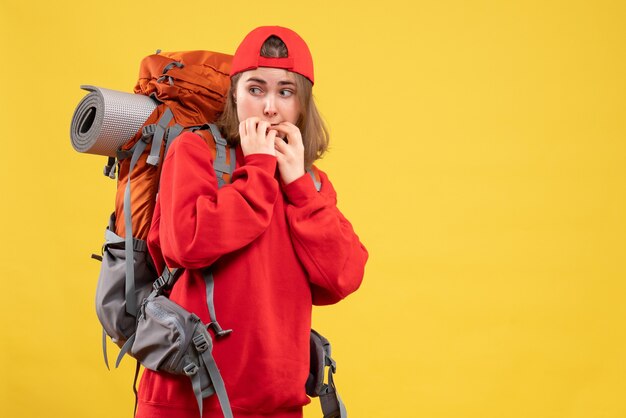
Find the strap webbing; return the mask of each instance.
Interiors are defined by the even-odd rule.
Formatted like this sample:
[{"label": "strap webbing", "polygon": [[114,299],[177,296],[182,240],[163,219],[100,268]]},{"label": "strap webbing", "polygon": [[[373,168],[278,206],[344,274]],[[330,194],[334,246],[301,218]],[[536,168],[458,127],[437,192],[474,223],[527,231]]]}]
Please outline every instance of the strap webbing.
[{"label": "strap webbing", "polygon": [[103,327],[102,332],[102,345],[104,360],[106,366],[109,371],[110,369],[108,361],[107,348],[107,344],[106,340],[107,336],[105,329]]},{"label": "strap webbing", "polygon": [[205,367],[208,372],[220,405],[225,418],[233,418],[233,415],[225,386],[218,368],[212,355],[210,350],[206,350],[200,354]]},{"label": "strap webbing", "polygon": [[180,124],[176,124],[174,125],[168,129],[166,140],[166,144],[164,154],[163,156],[164,160],[167,155],[170,146],[173,140],[179,136],[185,128]]},{"label": "strap webbing", "polygon": [[222,337],[232,332],[232,329],[228,329],[224,330],[220,325],[217,319],[215,311],[214,300],[214,277],[210,268],[205,268],[202,273],[205,281],[206,296],[206,300],[209,312],[211,322],[209,324],[210,327],[212,327],[215,333],[216,337]]},{"label": "strap webbing", "polygon": [[344,404],[336,389],[333,378],[334,372],[332,368],[329,368],[328,377],[328,384],[323,385],[320,396],[320,403],[324,418],[347,418],[347,412]]},{"label": "strap webbing", "polygon": [[230,170],[229,174],[233,175],[232,174],[234,171],[236,167],[236,150],[233,146],[230,150]]},{"label": "strap webbing", "polygon": [[173,118],[173,113],[168,107],[160,118],[156,126],[154,134],[152,141],[152,145],[151,149],[150,154],[147,158],[147,163],[154,166],[158,165],[161,148],[165,133],[166,129],[170,122]]},{"label": "strap webbing", "polygon": [[126,312],[134,317],[136,316],[137,309],[135,297],[134,262],[133,241],[131,207],[131,178],[133,170],[140,156],[148,145],[141,139],[135,144],[129,170],[128,179],[124,196],[124,205],[125,239],[126,275],[125,287],[126,303]]},{"label": "strap webbing", "polygon": [[201,380],[199,374],[197,372],[190,376],[191,381],[193,390],[197,403],[200,414],[201,418],[203,414],[203,402],[201,386]]},{"label": "strap webbing", "polygon": [[226,164],[226,150],[227,144],[226,140],[222,137],[220,132],[216,125],[210,123],[209,128],[216,144],[216,156],[213,165],[215,170],[221,173],[226,173],[231,174],[230,166]]},{"label": "strap webbing", "polygon": [[208,125],[216,145],[216,155],[213,164],[214,171],[218,181],[218,188],[220,188],[226,184],[224,177],[225,174],[232,175],[236,167],[236,152],[235,148],[230,148],[229,164],[226,163],[227,150],[228,148],[227,141],[222,136],[217,126],[213,124]]},{"label": "strap webbing", "polygon": [[176,125],[171,126],[167,131],[166,141],[169,143],[170,142],[181,134],[184,129],[183,125],[178,124],[174,124]]},{"label": "strap webbing", "polygon": [[103,171],[105,176],[109,177],[112,179],[116,178],[115,177],[115,165],[116,161],[115,157],[108,157],[107,163],[105,166]]},{"label": "strap webbing", "polygon": [[217,321],[216,316],[214,302],[214,278],[212,273],[210,269],[206,269],[203,273],[203,276],[205,281],[206,295],[206,299],[211,320],[212,321]]},{"label": "strap webbing", "polygon": [[115,366],[117,368],[121,362],[123,357],[131,348],[135,340],[136,334],[135,332],[124,344],[120,350],[120,351],[117,358]]},{"label": "strap webbing", "polygon": [[317,180],[312,168],[308,168],[306,171],[311,177],[315,185],[316,190],[319,192],[321,189],[321,182]]}]

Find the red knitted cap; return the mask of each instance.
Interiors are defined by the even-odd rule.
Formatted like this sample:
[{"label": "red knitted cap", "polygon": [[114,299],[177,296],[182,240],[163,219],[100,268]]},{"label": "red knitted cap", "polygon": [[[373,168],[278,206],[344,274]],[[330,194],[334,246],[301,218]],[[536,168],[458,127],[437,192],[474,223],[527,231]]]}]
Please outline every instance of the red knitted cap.
[{"label": "red knitted cap", "polygon": [[[232,61],[230,75],[231,77],[239,73],[261,67],[279,68],[294,72],[302,75],[314,83],[313,66],[312,56],[306,43],[297,33],[287,28],[276,26],[263,26],[255,29],[246,36],[237,49]],[[263,43],[273,34],[282,40],[286,46],[288,51],[288,57],[284,58],[272,58],[262,57],[260,53]]]}]

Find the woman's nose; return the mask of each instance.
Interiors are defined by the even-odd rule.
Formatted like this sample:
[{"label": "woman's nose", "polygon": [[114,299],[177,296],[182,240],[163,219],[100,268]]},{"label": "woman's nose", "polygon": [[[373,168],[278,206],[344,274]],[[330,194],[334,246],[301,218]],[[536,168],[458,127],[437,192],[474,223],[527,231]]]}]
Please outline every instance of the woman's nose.
[{"label": "woman's nose", "polygon": [[276,116],[277,112],[274,99],[271,95],[268,95],[265,105],[264,110],[264,115],[267,117],[272,117]]}]

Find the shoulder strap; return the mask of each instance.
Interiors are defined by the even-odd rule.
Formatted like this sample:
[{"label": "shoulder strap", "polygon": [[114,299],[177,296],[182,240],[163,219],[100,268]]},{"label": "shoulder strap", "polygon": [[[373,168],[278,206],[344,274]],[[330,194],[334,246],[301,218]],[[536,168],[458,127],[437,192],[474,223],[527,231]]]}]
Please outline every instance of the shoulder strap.
[{"label": "shoulder strap", "polygon": [[321,189],[321,183],[320,179],[316,176],[316,172],[314,171],[313,167],[311,167],[306,170],[309,175],[310,175],[315,185],[316,190],[319,192]]},{"label": "shoulder strap", "polygon": [[173,118],[173,114],[170,108],[168,107],[159,120],[156,125],[152,142],[151,150],[150,154],[147,158],[147,163],[154,166],[158,165],[160,157],[161,148],[165,135],[166,130],[169,124]]},{"label": "shoulder strap", "polygon": [[[226,141],[222,136],[218,128],[215,124],[209,124],[208,126],[216,145],[216,155],[214,161],[213,166],[218,182],[218,187],[221,187],[226,184],[225,175],[231,176],[236,166],[236,155],[235,148],[229,148]],[[227,153],[229,149],[230,155],[230,164],[227,163]]]},{"label": "shoulder strap", "polygon": [[135,303],[134,257],[133,246],[132,220],[131,217],[131,180],[132,172],[140,156],[145,149],[147,144],[143,140],[139,140],[135,145],[133,151],[129,171],[128,179],[124,196],[124,210],[125,234],[126,280],[125,279],[126,309],[127,313],[133,316],[137,315],[137,307]]},{"label": "shoulder strap", "polygon": [[213,330],[218,338],[225,336],[231,333],[233,329],[228,329],[224,330],[220,325],[217,319],[215,311],[214,300],[214,278],[210,267],[203,270],[202,274],[205,281],[206,293],[206,299],[211,321],[209,325]]},{"label": "shoulder strap", "polygon": [[[208,373],[211,382],[213,386],[214,393],[216,394],[224,416],[224,418],[233,418],[233,414],[230,405],[224,382],[214,359],[209,348],[210,344],[207,338],[210,338],[206,331],[196,334],[193,338],[193,343],[197,352],[198,352],[201,365]],[[201,382],[197,371],[198,365],[191,364],[186,367],[185,373],[190,377],[194,393],[197,401],[201,417],[202,415],[202,393]]]},{"label": "shoulder strap", "polygon": [[[126,278],[125,286],[126,300],[126,310],[129,315],[136,316],[138,307],[136,305],[134,296],[135,292],[135,283],[134,266],[132,217],[131,204],[131,185],[132,173],[140,157],[144,152],[147,146],[147,142],[143,139],[152,135],[152,142],[150,154],[147,158],[147,163],[153,165],[158,165],[160,158],[160,154],[167,127],[173,118],[173,114],[171,110],[167,108],[156,124],[144,127],[144,136],[133,147],[129,152],[132,154],[127,182],[124,195],[124,214],[125,236]],[[179,125],[175,125],[173,129],[178,130]]]}]

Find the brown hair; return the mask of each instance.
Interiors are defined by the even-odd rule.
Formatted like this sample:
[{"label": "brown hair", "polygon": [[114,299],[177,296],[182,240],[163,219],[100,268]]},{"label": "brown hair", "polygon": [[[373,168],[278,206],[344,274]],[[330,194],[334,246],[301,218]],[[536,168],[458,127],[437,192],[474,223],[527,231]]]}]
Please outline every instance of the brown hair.
[{"label": "brown hair", "polygon": [[[294,72],[296,86],[296,95],[300,103],[301,113],[296,123],[301,132],[305,149],[304,153],[305,167],[309,167],[324,154],[328,147],[329,139],[328,130],[316,106],[312,92],[312,82],[305,77]],[[227,139],[229,145],[233,146],[239,144],[239,133],[238,129],[239,123],[236,105],[233,95],[242,72],[232,77],[230,88],[227,95],[224,111],[216,123]],[[264,43],[261,50],[261,56],[266,57],[283,58],[289,56],[286,46],[282,40],[275,36],[270,36]]]}]

